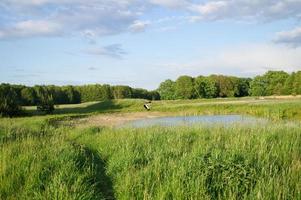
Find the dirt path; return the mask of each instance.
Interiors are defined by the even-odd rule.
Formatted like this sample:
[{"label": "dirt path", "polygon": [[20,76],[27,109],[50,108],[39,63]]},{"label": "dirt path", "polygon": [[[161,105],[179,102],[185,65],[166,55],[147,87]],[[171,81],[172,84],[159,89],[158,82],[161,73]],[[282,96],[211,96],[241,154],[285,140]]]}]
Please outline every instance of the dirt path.
[{"label": "dirt path", "polygon": [[127,122],[140,119],[151,118],[170,115],[169,113],[155,112],[136,112],[132,113],[123,113],[105,114],[95,115],[85,118],[77,119],[72,121],[72,125],[79,127],[101,126],[111,126],[121,125]]}]

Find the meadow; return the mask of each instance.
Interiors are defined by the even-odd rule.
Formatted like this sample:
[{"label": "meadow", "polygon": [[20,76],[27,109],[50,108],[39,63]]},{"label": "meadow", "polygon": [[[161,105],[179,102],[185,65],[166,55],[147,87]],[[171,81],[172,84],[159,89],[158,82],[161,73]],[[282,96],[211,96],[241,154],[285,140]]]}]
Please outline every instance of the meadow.
[{"label": "meadow", "polygon": [[1,150],[0,183],[0,199],[301,199],[301,98],[276,99],[272,98],[259,99],[249,98],[201,100],[152,101],[152,109],[149,113],[164,113],[168,115],[233,114],[240,114],[256,116],[269,119],[269,123],[264,125],[244,126],[237,124],[229,126],[217,126],[211,127],[196,125],[190,127],[180,126],[176,127],[120,128],[112,127],[105,124],[78,126],[74,123],[62,123],[92,116],[109,115],[113,117],[118,114],[143,112],[143,106],[144,100],[118,100],[99,102],[93,102],[76,105],[61,105],[57,107],[54,114],[44,116],[35,111],[35,107],[24,107],[30,116],[15,118],[0,118],[0,146]]}]

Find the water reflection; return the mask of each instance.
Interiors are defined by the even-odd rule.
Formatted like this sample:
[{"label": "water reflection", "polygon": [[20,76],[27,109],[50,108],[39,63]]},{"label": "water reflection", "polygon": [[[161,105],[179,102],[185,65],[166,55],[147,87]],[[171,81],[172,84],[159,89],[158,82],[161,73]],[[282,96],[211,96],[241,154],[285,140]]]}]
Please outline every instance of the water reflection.
[{"label": "water reflection", "polygon": [[143,119],[132,121],[126,124],[126,126],[137,127],[158,126],[168,126],[187,125],[187,126],[196,124],[213,125],[219,124],[220,125],[230,125],[235,123],[239,124],[254,125],[264,123],[266,122],[266,120],[254,117],[239,115],[203,115],[199,116],[179,116],[161,117],[155,118]]}]

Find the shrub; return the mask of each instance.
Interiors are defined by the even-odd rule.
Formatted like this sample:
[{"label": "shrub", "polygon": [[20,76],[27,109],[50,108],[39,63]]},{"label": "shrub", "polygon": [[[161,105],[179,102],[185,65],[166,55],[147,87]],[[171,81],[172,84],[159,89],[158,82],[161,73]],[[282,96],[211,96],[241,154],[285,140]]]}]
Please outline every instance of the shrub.
[{"label": "shrub", "polygon": [[21,108],[19,100],[18,102],[18,98],[17,94],[13,88],[8,84],[1,84],[0,87],[0,116],[7,116],[11,117],[13,116],[20,115],[21,113]]}]

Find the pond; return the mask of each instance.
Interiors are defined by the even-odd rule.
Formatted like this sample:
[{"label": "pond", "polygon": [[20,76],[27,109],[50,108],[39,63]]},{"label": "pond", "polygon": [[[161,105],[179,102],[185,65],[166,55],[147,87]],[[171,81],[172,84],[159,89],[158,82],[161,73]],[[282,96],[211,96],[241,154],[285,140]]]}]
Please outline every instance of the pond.
[{"label": "pond", "polygon": [[180,126],[200,124],[205,125],[229,125],[233,124],[254,125],[266,122],[266,120],[259,118],[247,116],[239,115],[202,115],[198,116],[177,116],[161,117],[153,118],[141,119],[129,122],[130,123],[125,124],[126,126],[135,127],[159,126],[175,126],[180,125]]}]

